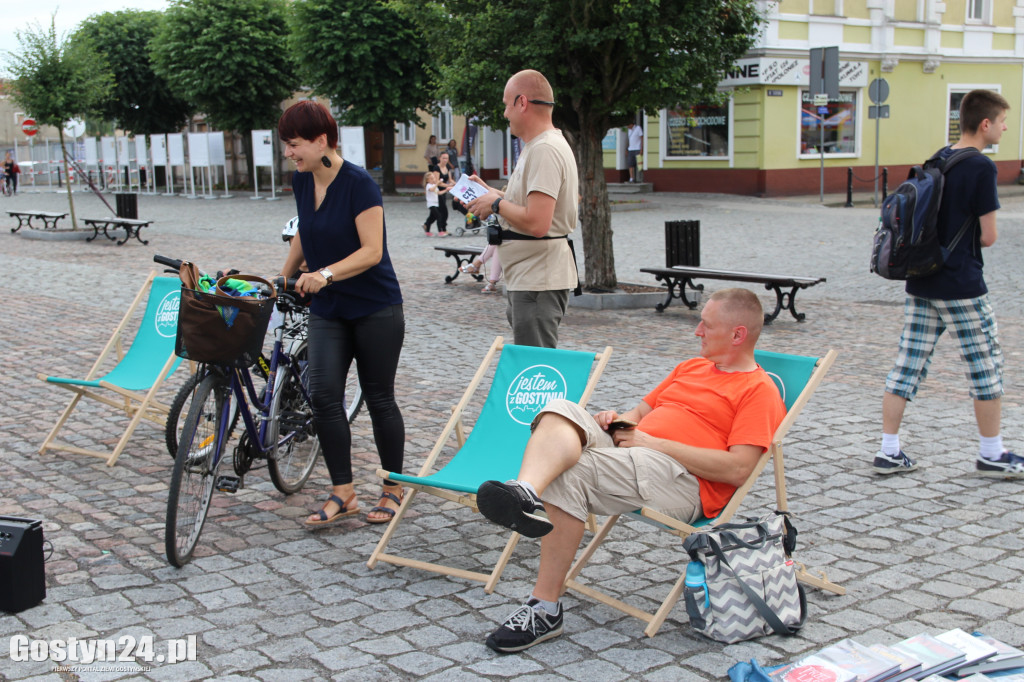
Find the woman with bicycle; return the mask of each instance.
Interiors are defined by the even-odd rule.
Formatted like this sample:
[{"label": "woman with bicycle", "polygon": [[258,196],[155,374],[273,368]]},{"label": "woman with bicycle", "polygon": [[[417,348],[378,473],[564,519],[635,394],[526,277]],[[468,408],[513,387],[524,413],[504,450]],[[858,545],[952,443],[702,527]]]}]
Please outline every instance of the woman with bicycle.
[{"label": "woman with bicycle", "polygon": [[[394,381],[405,330],[401,291],[387,250],[384,214],[379,187],[364,169],[343,160],[336,150],[338,125],[323,103],[306,100],[289,107],[279,120],[278,133],[285,146],[285,156],[294,162],[297,170],[292,181],[299,221],[298,233],[293,240],[281,274],[294,276],[304,260],[309,270],[299,275],[297,290],[312,295],[308,333],[310,394],[316,429],[333,484],[327,503],[304,521],[308,527],[322,527],[359,513],[351,466],[351,435],[344,407],[345,377],[354,358],[382,467],[391,472],[402,472],[405,438],[404,421],[394,396]],[[402,498],[402,487],[385,481],[378,505],[368,510],[366,522],[387,523],[394,515]]]}]

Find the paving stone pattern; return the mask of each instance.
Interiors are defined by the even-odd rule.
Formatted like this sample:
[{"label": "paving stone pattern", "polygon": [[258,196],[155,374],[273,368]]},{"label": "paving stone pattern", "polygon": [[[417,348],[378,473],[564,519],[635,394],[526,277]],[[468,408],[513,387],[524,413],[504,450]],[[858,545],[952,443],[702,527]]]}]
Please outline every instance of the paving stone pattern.
[{"label": "paving stone pattern", "polygon": [[[498,656],[482,645],[487,634],[528,595],[539,557],[536,541],[522,540],[494,595],[479,584],[389,565],[365,566],[383,529],[356,518],[311,534],[300,525],[303,516],[320,505],[329,481],[321,463],[303,492],[286,498],[274,490],[264,469],[251,473],[238,494],[217,494],[194,561],[183,569],[169,567],[162,551],[170,463],[160,432],[144,422],[115,468],[87,456],[35,453],[69,395],[36,380],[35,372],[82,377],[159,254],[194,260],[208,271],[231,266],[272,275],[286,256],[279,229],[294,213],[293,201],[253,201],[244,194],[214,201],[142,195],[139,216],[155,220],[141,243],[38,241],[1,231],[0,266],[6,277],[0,332],[8,369],[0,375],[0,514],[43,519],[52,551],[46,563],[48,593],[44,603],[16,615],[0,613],[0,679],[333,680],[695,680],[721,678],[736,660],[779,663],[850,635],[867,644],[952,628],[979,629],[1019,646],[1024,643],[1021,483],[972,477],[977,438],[961,364],[950,340],[942,340],[924,389],[907,413],[902,443],[922,467],[908,476],[878,478],[868,468],[880,435],[880,397],[901,327],[901,287],[867,273],[868,252],[878,213],[872,208],[828,208],[812,200],[769,200],[719,195],[654,194],[655,208],[613,214],[616,264],[621,281],[655,284],[638,268],[663,264],[663,227],[666,220],[699,219],[703,265],[827,277],[829,282],[798,294],[804,324],[784,314],[762,336],[762,348],[815,355],[836,347],[840,358],[792,431],[785,448],[789,499],[800,533],[798,558],[849,589],[843,598],[809,589],[809,620],[799,636],[724,645],[693,634],[679,605],[656,638],[644,637],[641,622],[576,595],[566,596],[565,635],[519,655]],[[508,332],[502,296],[484,296],[467,277],[445,286],[451,266],[422,234],[423,199],[386,201],[389,247],[403,287],[408,329],[396,387],[407,427],[407,471],[417,470],[490,341]],[[675,304],[662,315],[650,309],[607,311],[570,310],[561,330],[561,346],[588,350],[614,345],[612,360],[590,405],[594,409],[631,407],[679,361],[698,352],[693,332],[700,316]],[[1003,431],[1008,444],[1024,450],[1021,406],[1024,207],[1018,188],[1005,188],[998,246],[986,252],[986,269],[1007,360]],[[48,640],[153,635],[156,645],[192,634],[198,637],[197,660],[132,673],[52,671],[52,663],[12,662],[8,642],[15,634]],[[463,508],[421,494],[392,545],[395,552],[478,570],[490,568],[506,535]],[[642,524],[626,520],[583,576],[649,608],[660,600],[686,562],[678,544]],[[87,447],[110,446],[127,422],[87,404],[79,409],[64,438]],[[374,504],[378,463],[366,414],[354,424],[354,463],[362,506]],[[0,200],[2,210],[66,208],[66,196],[42,190]],[[774,488],[766,474],[748,498],[744,512],[757,516],[774,506]],[[76,214],[87,217],[109,212],[94,195],[75,193]],[[180,369],[161,392],[168,400],[186,376]],[[482,235],[467,235],[444,243],[483,244]],[[771,293],[751,285],[770,306]]]}]

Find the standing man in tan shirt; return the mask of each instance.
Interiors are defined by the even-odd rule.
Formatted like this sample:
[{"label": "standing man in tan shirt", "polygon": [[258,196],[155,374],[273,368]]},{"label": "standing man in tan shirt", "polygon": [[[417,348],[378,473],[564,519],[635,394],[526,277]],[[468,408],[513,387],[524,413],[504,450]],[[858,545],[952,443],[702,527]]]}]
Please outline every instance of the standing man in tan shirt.
[{"label": "standing man in tan shirt", "polygon": [[[504,87],[503,102],[511,133],[523,141],[524,146],[504,193],[489,187],[488,193],[468,204],[469,211],[482,218],[497,214],[503,230],[503,241],[497,250],[506,281],[508,303],[507,314],[516,345],[557,347],[558,328],[567,308],[569,291],[577,286],[578,275],[567,237],[576,228],[578,211],[578,171],[574,155],[563,135],[552,123],[553,91],[547,79],[535,70],[524,70],[513,75]],[[477,176],[472,180],[484,184]]]}]

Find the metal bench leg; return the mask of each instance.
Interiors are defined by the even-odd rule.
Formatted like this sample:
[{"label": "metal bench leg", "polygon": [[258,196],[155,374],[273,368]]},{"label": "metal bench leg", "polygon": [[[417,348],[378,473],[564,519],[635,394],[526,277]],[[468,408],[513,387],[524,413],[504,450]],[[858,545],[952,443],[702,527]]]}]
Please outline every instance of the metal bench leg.
[{"label": "metal bench leg", "polygon": [[11,228],[11,232],[14,233],[21,229],[23,226],[28,225],[30,226],[30,220],[24,220],[22,216],[18,215],[13,217],[16,217],[18,221],[18,226],[14,228]]},{"label": "metal bench leg", "polygon": [[696,309],[698,304],[696,298],[691,301],[685,292],[687,286],[697,292],[703,291],[704,285],[694,285],[691,279],[687,277],[681,278],[677,278],[660,275],[656,275],[656,280],[660,282],[664,280],[668,287],[668,295],[664,303],[660,303],[655,306],[656,312],[663,312],[671,303],[674,298],[678,298],[690,309]]},{"label": "metal bench leg", "polygon": [[797,312],[795,306],[795,298],[797,290],[804,287],[797,285],[792,287],[790,291],[783,291],[778,284],[765,283],[766,289],[773,289],[776,295],[776,305],[774,310],[771,314],[765,313],[765,324],[770,324],[779,314],[784,309],[788,310],[795,319],[799,322],[805,320],[805,314]]},{"label": "metal bench leg", "polygon": [[91,224],[94,230],[94,235],[86,238],[86,242],[91,242],[97,238],[99,234],[99,226],[96,222]]},{"label": "metal bench leg", "polygon": [[[461,268],[464,263],[468,264],[472,263],[472,259],[479,254],[473,254],[467,258],[463,258],[462,254],[452,253],[447,254],[456,260],[456,266],[454,274],[445,277],[445,283],[449,284],[455,280],[461,273]],[[483,281],[483,275],[479,274],[470,274],[477,282]]]},{"label": "metal bench leg", "polygon": [[144,245],[148,245],[148,240],[143,240],[141,237],[141,228],[149,226],[138,226],[135,230],[135,235],[136,239]]}]

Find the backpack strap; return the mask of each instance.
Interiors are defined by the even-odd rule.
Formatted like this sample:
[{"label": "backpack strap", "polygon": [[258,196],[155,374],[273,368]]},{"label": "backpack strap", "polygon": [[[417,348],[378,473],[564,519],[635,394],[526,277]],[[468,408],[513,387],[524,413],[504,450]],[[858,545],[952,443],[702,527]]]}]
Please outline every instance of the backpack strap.
[{"label": "backpack strap", "polygon": [[[924,167],[938,167],[944,177],[958,162],[983,153],[973,146],[955,150],[952,154],[945,158],[941,156],[942,152],[949,147],[943,147],[925,162]],[[949,244],[943,247],[951,252],[966,234],[968,230],[977,220],[975,216],[969,216]]]}]

